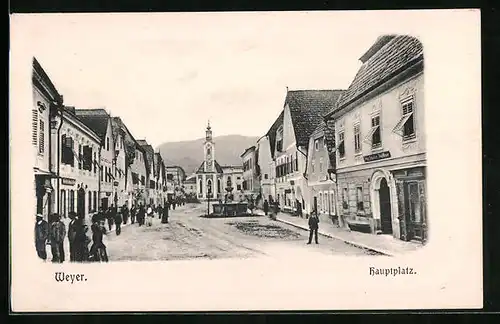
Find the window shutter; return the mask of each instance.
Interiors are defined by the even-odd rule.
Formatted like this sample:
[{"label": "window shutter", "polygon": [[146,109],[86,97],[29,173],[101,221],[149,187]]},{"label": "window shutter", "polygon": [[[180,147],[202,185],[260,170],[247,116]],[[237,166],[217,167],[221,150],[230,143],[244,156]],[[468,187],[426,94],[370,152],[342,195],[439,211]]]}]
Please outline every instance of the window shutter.
[{"label": "window shutter", "polygon": [[44,134],[45,127],[44,122],[43,120],[39,120],[40,129],[39,138],[39,153],[44,153],[44,138],[45,132]]},{"label": "window shutter", "polygon": [[38,123],[38,110],[34,109],[32,111],[32,144],[36,146],[37,145]]}]

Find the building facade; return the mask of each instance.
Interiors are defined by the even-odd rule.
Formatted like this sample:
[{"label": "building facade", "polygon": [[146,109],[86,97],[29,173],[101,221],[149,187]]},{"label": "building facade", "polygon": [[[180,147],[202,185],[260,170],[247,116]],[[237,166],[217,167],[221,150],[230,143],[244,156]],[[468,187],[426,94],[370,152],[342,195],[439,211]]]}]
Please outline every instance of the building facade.
[{"label": "building facade", "polygon": [[427,234],[426,195],[426,163],[424,106],[423,47],[418,40],[409,36],[382,36],[375,43],[360,59],[363,64],[349,88],[342,96],[333,112],[326,117],[335,121],[337,152],[338,212],[345,218],[348,225],[354,229],[365,229],[373,233],[388,234],[406,241],[415,240],[425,243]]},{"label": "building facade", "polygon": [[308,151],[307,174],[306,174],[310,195],[312,210],[317,212],[321,222],[338,222],[336,211],[336,185],[335,160],[334,129],[328,127],[325,122],[321,122],[312,134],[309,141]]},{"label": "building facade", "polygon": [[100,207],[106,209],[112,205],[116,204],[118,198],[116,194],[114,170],[115,166],[114,160],[115,156],[113,134],[110,115],[106,111],[105,109],[76,109],[75,114],[82,122],[99,136],[101,140],[101,152],[99,161],[100,165],[99,190],[100,193],[99,198]]},{"label": "building facade", "polygon": [[184,193],[184,188],[185,172],[183,168],[179,166],[166,166],[166,171],[167,199],[171,200],[175,200],[181,198]]},{"label": "building facade", "polygon": [[35,200],[34,204],[35,208],[35,214],[41,214],[47,220],[49,214],[54,212],[56,209],[54,205],[52,179],[57,176],[54,171],[55,167],[55,163],[53,163],[51,151],[52,147],[51,143],[52,139],[51,115],[62,107],[63,99],[44,70],[36,59],[33,57],[32,68],[32,94],[33,98],[32,117],[32,140],[34,160],[34,177],[33,187]]},{"label": "building facade", "polygon": [[283,112],[283,123],[278,125],[274,135],[275,141],[276,185],[276,197],[282,210],[301,216],[310,214],[312,210],[309,187],[305,177],[307,164],[307,155],[310,135],[323,120],[323,115],[327,114],[334,106],[343,90],[303,90],[291,91],[287,91]]},{"label": "building facade", "polygon": [[52,121],[54,126],[52,146],[53,161],[56,161],[56,168],[58,177],[53,183],[57,193],[55,201],[57,208],[57,213],[63,217],[67,217],[69,212],[74,212],[81,217],[88,223],[90,223],[89,215],[99,209],[99,174],[100,166],[98,161],[101,153],[101,140],[99,136],[87,126],[76,116],[74,107],[65,107],[52,116]]},{"label": "building facade", "polygon": [[139,145],[143,148],[146,158],[145,162],[146,168],[146,186],[145,190],[146,198],[146,204],[157,205],[158,201],[156,185],[157,177],[157,170],[155,166],[155,153],[153,147],[145,140],[138,140]]},{"label": "building facade", "polygon": [[240,157],[242,158],[243,172],[243,177],[242,188],[244,195],[248,196],[252,196],[255,198],[261,194],[260,183],[259,179],[260,169],[258,162],[258,151],[256,146],[252,146],[247,148]]},{"label": "building facade", "polygon": [[113,161],[114,165],[114,170],[113,174],[114,178],[113,182],[114,190],[114,202],[115,206],[128,206],[130,198],[127,186],[127,155],[125,141],[125,131],[121,128],[116,116],[111,118],[111,125],[113,138],[114,150],[114,157]]},{"label": "building facade", "polygon": [[143,205],[147,205],[146,184],[147,175],[146,160],[146,154],[142,147],[136,142],[134,153],[135,152],[133,161],[130,166],[132,180],[133,194],[134,199],[133,204],[136,206]]}]

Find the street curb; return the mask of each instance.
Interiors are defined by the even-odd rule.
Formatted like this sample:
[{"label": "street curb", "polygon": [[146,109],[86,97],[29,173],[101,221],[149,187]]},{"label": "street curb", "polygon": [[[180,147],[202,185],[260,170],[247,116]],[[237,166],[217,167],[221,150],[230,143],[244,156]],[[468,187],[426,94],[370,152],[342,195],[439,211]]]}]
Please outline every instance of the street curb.
[{"label": "street curb", "polygon": [[[317,230],[319,234],[327,237],[340,240],[350,245],[367,250],[376,252],[382,254],[386,256],[394,256],[393,253],[378,248],[374,248],[361,243],[351,241],[325,232],[320,230]],[[276,218],[277,221],[305,230],[309,230],[307,227],[296,224],[279,218]]]}]

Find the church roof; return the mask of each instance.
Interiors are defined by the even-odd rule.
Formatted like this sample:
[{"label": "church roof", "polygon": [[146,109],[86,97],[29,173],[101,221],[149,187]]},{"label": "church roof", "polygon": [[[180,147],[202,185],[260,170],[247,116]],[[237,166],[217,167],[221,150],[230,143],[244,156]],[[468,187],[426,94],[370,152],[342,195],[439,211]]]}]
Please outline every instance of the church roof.
[{"label": "church roof", "polygon": [[[222,167],[221,167],[217,161],[214,161],[214,165],[216,170],[216,173],[223,173]],[[204,160],[198,169],[197,169],[196,173],[207,173],[209,172],[205,172],[204,169],[205,162]]]}]

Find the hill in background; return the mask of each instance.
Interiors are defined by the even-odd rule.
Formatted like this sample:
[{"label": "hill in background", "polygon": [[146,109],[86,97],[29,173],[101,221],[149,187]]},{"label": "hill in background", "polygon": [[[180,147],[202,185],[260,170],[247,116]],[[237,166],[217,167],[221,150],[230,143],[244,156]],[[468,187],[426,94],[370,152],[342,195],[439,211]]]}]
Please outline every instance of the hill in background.
[{"label": "hill in background", "polygon": [[[181,166],[185,171],[187,176],[192,173],[201,165],[203,158],[203,146],[205,139],[202,138],[191,141],[169,142],[162,143],[158,148],[167,166],[176,165]],[[215,149],[215,158],[220,165],[243,165],[240,156],[246,148],[256,144],[258,137],[253,137],[238,135],[227,135],[214,137]]]}]

